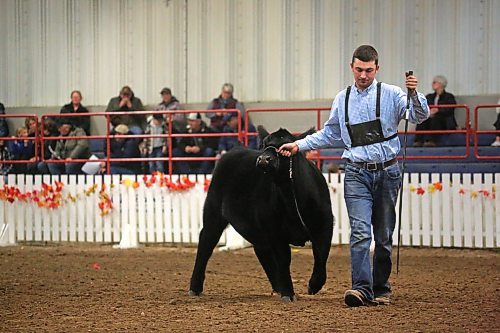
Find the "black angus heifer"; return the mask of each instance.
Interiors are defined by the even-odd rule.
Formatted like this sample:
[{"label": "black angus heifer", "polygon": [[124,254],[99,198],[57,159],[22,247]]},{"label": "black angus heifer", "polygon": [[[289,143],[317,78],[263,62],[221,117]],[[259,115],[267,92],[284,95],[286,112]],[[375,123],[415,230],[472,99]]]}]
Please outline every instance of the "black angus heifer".
[{"label": "black angus heifer", "polygon": [[[271,284],[273,290],[279,293],[284,301],[294,301],[294,290],[290,273],[291,252],[289,244],[303,247],[307,241],[311,241],[314,257],[314,267],[308,286],[308,294],[316,294],[326,282],[326,265],[330,249],[334,222],[327,183],[318,168],[300,153],[291,158],[278,155],[277,150],[282,144],[294,141],[298,139],[283,128],[269,135],[264,129],[259,128],[259,133],[263,141],[263,149],[259,151],[246,149],[234,149],[222,157],[215,168],[204,206],[203,219],[203,227],[200,233],[198,249],[190,286],[190,295],[196,296],[202,293],[207,263],[226,226],[230,223],[236,231],[254,246],[254,250]],[[304,137],[308,132],[299,137]]]}]

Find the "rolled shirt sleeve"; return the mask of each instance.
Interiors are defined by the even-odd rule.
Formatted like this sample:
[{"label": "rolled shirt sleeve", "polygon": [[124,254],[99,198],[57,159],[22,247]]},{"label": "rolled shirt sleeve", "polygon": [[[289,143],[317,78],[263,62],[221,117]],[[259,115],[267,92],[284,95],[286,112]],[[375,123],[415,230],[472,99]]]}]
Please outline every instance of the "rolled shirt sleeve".
[{"label": "rolled shirt sleeve", "polygon": [[[428,119],[430,115],[430,111],[428,105],[426,97],[422,93],[416,92],[416,94],[410,97],[409,121],[415,124],[419,124]],[[394,93],[396,94],[396,98],[394,100],[398,102],[397,107],[399,111],[399,116],[401,120],[406,118],[406,113],[407,95],[401,88],[397,87],[397,89]]]},{"label": "rolled shirt sleeve", "polygon": [[338,105],[340,100],[344,99],[339,97],[343,94],[339,93],[334,100],[332,104],[330,115],[329,119],[325,123],[323,129],[311,135],[310,135],[303,139],[296,141],[300,151],[312,150],[316,149],[325,148],[329,147],[333,145],[335,141],[341,140],[341,133],[338,114],[339,110]]}]

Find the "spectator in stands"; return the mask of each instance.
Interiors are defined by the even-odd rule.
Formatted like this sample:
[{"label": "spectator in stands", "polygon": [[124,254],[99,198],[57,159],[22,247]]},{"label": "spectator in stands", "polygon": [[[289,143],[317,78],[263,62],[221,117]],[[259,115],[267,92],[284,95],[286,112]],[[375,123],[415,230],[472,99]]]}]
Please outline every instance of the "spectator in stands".
[{"label": "spectator in stands", "polygon": [[[143,141],[143,155],[153,158],[165,157],[167,153],[167,149],[168,145],[167,138],[145,138]],[[148,117],[148,125],[146,129],[145,134],[157,135],[160,134],[168,134],[168,129],[161,114],[156,114]],[[154,171],[165,172],[165,166],[164,168],[165,161],[149,161],[149,171],[152,172]]]},{"label": "spectator in stands", "polygon": [[[81,104],[82,98],[81,92],[77,90],[71,91],[71,102],[63,106],[60,111],[61,114],[72,113],[89,113],[88,109]],[[74,127],[80,127],[85,131],[87,135],[90,135],[90,117],[84,116],[77,117],[69,117]]]},{"label": "spectator in stands", "polygon": [[86,135],[85,131],[78,127],[74,127],[71,121],[66,117],[61,117],[57,123],[60,138],[56,144],[55,150],[52,151],[51,159],[64,160],[66,163],[52,163],[40,162],[39,166],[41,173],[49,173],[53,175],[66,174],[81,174],[81,168],[84,163],[80,162],[71,162],[75,159],[88,159],[90,155],[88,140],[85,138],[78,138],[72,139],[72,137],[85,137]]},{"label": "spectator in stands", "polygon": [[[500,107],[497,107],[496,109],[497,117],[496,121],[494,124],[496,130],[500,130]],[[496,135],[496,139],[491,145],[491,146],[500,147],[500,134],[498,134]],[[500,98],[497,103],[499,106],[500,104]]]},{"label": "spectator in stands", "polygon": [[[220,138],[218,148],[219,154],[223,154],[230,150],[234,147],[240,145],[240,143],[237,136],[224,136]],[[238,113],[234,112],[225,114],[224,119],[225,125],[222,133],[238,133]],[[249,136],[248,143],[248,148],[257,149],[257,136]],[[256,133],[256,130],[253,124],[249,123],[248,126],[248,133]],[[242,119],[241,129],[244,130],[244,124]]]},{"label": "spectator in stands", "polygon": [[[442,108],[432,107],[434,105],[457,104],[454,95],[444,90],[447,85],[447,79],[443,76],[439,75],[434,78],[432,84],[433,93],[426,95],[428,106],[429,104],[431,115],[427,120],[416,126],[416,130],[453,130],[457,129],[457,123],[454,114],[455,108]],[[414,146],[434,147],[440,136],[439,134],[417,134],[414,142]]]},{"label": "spectator in stands", "polygon": [[[34,157],[35,153],[34,146],[34,142],[28,139],[28,131],[26,127],[21,127],[16,130],[16,136],[12,138],[17,138],[17,140],[13,140],[8,142],[8,149],[12,155],[12,160],[29,160]],[[27,162],[25,163],[19,163],[13,164],[12,168],[11,173],[18,174],[23,174],[27,172]]]},{"label": "spectator in stands", "polygon": [[[52,155],[51,151],[55,151],[57,140],[51,140],[43,139],[43,146],[44,148],[43,153],[43,157],[42,155],[41,142],[38,146],[38,159],[50,159]],[[45,118],[44,120],[43,137],[57,137],[59,134],[56,123],[53,119],[49,118]],[[31,164],[28,164],[28,173],[31,174],[49,172],[47,166],[44,165],[44,162],[37,162],[35,157],[30,159]],[[29,135],[31,137],[31,129]],[[38,131],[38,132],[40,136],[40,131]]]},{"label": "spectator in stands", "polygon": [[4,140],[0,140],[0,175],[5,175],[9,174],[13,166],[14,165],[6,163],[4,162],[8,161],[12,160],[12,155],[6,145]]},{"label": "spectator in stands", "polygon": [[[208,110],[233,109],[238,109],[241,113],[241,115],[244,119],[244,114],[245,110],[243,104],[233,97],[233,91],[234,89],[232,83],[225,83],[222,87],[221,93],[218,98],[213,99],[207,107]],[[211,129],[215,132],[222,132],[225,124],[223,120],[224,114],[223,112],[214,112],[210,113],[206,113],[206,115],[210,120],[210,125]]]},{"label": "spectator in stands", "polygon": [[[9,136],[9,128],[7,122],[5,118],[0,118],[0,137],[5,137]],[[0,115],[4,115],[5,113],[5,108],[3,104],[1,102],[0,105]]]},{"label": "spectator in stands", "polygon": [[[141,156],[139,149],[139,139],[133,138],[115,137],[110,142],[110,158],[122,158],[126,159],[137,158]],[[138,174],[141,170],[141,163],[134,161],[119,161],[115,162],[111,162],[110,167],[111,174]],[[133,134],[129,129],[127,125],[120,124],[111,131],[111,135],[121,135],[123,136]]]},{"label": "spectator in stands", "polygon": [[[164,87],[160,93],[162,97],[162,102],[156,107],[155,111],[165,111],[180,110],[182,109],[180,103],[175,96],[173,96],[170,88]],[[175,114],[172,119],[174,128],[176,132],[180,132],[187,126],[186,114]],[[164,116],[165,120],[168,121],[168,117]]]},{"label": "spectator in stands", "polygon": [[[216,137],[183,137],[178,143],[177,148],[173,149],[172,155],[175,157],[214,157],[218,141]],[[204,174],[208,174],[212,172],[214,161],[188,162],[183,161],[179,162],[176,162],[176,172],[183,174],[193,173]],[[200,113],[190,113],[187,118],[188,122],[185,133],[190,134],[204,134],[213,133],[215,132],[202,121]]]},{"label": "spectator in stands", "polygon": [[[124,86],[120,91],[119,96],[110,99],[107,107],[106,112],[124,112],[143,111],[144,107],[139,97],[135,97],[134,93],[129,86]],[[132,114],[129,116],[111,116],[111,122],[114,127],[120,124],[124,124],[128,126],[130,132],[134,134],[142,134],[145,126],[145,119],[144,115],[139,115],[133,116]]]},{"label": "spectator in stands", "polygon": [[36,136],[41,134],[40,131],[40,127],[36,118],[34,117],[26,117],[24,123],[28,133],[29,138],[30,137],[36,137]]}]

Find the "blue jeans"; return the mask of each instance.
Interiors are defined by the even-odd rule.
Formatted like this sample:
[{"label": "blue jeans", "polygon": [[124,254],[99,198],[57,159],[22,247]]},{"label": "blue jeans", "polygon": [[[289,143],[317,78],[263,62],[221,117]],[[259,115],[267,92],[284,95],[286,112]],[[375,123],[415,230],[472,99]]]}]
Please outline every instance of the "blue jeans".
[{"label": "blue jeans", "polygon": [[[149,172],[158,171],[164,173],[165,171],[165,166],[164,168],[165,161],[152,161],[150,162],[149,163]],[[155,147],[149,155],[149,157],[155,158],[158,157],[164,157],[165,155],[162,151],[162,147]]]},{"label": "blue jeans", "polygon": [[47,163],[43,161],[39,162],[37,167],[40,173],[43,174],[59,175],[64,174],[83,174],[81,169],[84,163],[69,162],[67,163]]},{"label": "blue jeans", "polygon": [[115,166],[111,165],[110,168],[110,173],[113,174],[124,174],[131,175],[136,174],[136,172],[132,170],[125,167],[119,166]]},{"label": "blue jeans", "polygon": [[[389,279],[392,267],[391,257],[393,236],[396,220],[395,206],[399,189],[401,185],[401,173],[398,163],[392,165],[381,171],[369,171],[347,162],[345,170],[344,189],[344,196],[350,221],[351,231],[350,243],[352,278],[352,288],[361,292],[369,299],[386,294],[390,294],[391,290]],[[373,271],[371,270],[370,255],[370,246],[372,238],[372,226],[375,243],[375,249],[373,259]]]}]

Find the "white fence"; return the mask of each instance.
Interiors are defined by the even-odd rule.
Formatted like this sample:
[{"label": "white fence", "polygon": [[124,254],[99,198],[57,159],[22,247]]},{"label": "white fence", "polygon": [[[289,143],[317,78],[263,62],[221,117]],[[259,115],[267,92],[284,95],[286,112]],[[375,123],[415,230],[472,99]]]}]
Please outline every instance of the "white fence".
[{"label": "white fence", "polygon": [[[174,191],[156,181],[152,183],[142,176],[85,176],[65,175],[60,177],[20,175],[9,175],[6,181],[0,179],[0,219],[0,244],[15,244],[19,242],[88,242],[120,243],[125,247],[143,243],[197,244],[202,222],[202,208],[206,194],[204,180],[190,176],[189,180],[197,184],[183,191]],[[500,174],[441,174],[412,174],[405,176],[404,185],[402,224],[402,244],[409,246],[491,248],[500,247],[500,198],[497,194],[494,181],[500,179]],[[349,222],[343,198],[343,175],[325,175],[329,184],[333,210],[336,220],[332,244],[349,244]],[[233,243],[239,241],[234,233],[225,231],[219,244]],[[41,195],[43,184],[53,185],[56,181],[60,181],[58,190]],[[101,207],[107,196],[112,200],[113,207],[106,215]],[[174,176],[171,181],[176,182],[179,178]],[[53,203],[53,208],[46,207]]]}]

